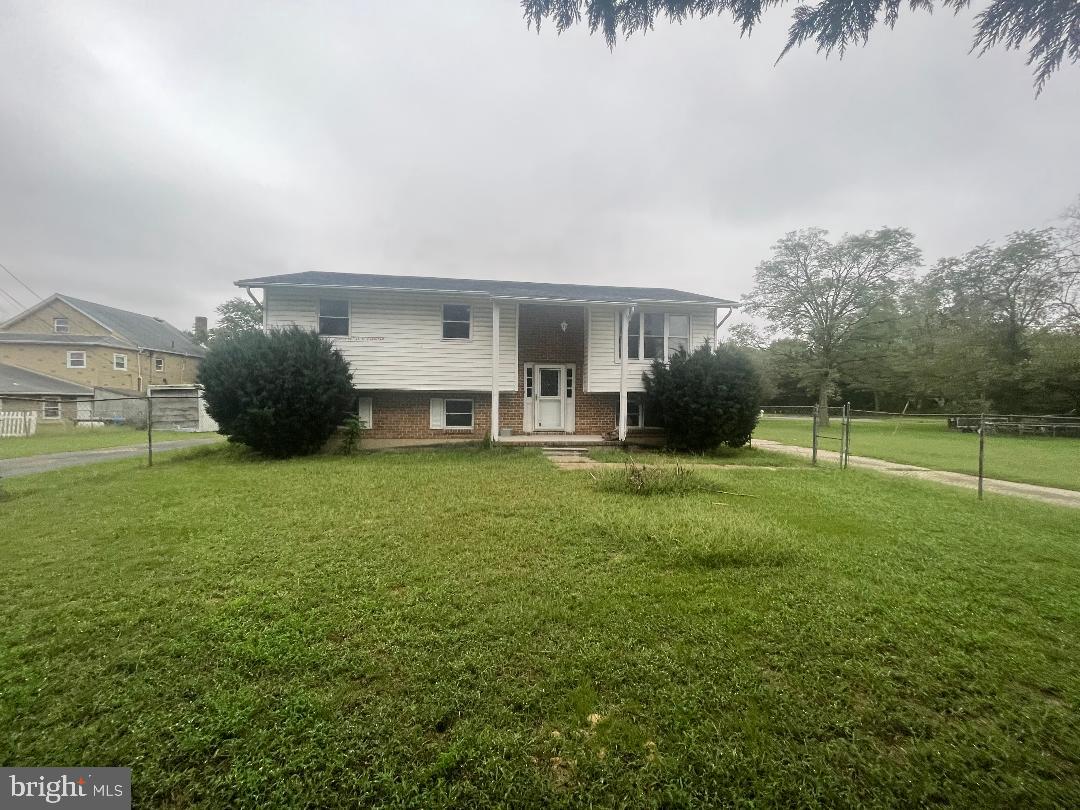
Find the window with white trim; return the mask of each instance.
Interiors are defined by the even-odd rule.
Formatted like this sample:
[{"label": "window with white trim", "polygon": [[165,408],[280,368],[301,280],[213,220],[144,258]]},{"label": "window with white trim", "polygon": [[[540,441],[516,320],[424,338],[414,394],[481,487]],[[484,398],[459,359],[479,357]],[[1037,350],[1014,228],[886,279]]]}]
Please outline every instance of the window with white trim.
[{"label": "window with white trim", "polygon": [[472,399],[445,399],[444,404],[445,410],[444,424],[447,429],[472,429],[474,404]]},{"label": "window with white trim", "polygon": [[73,369],[86,367],[86,351],[67,351],[67,367]]},{"label": "window with white trim", "polygon": [[53,325],[54,333],[61,334],[66,334],[70,333],[70,326],[69,319],[65,317],[53,317]]},{"label": "window with white trim", "polygon": [[527,365],[525,369],[525,394],[526,398],[533,398],[534,373],[534,367],[531,365]]},{"label": "window with white trim", "polygon": [[667,342],[665,352],[665,358],[667,359],[680,350],[688,352],[690,347],[690,336],[691,320],[689,315],[677,314],[667,314]]},{"label": "window with white trim", "polygon": [[349,301],[345,299],[319,299],[319,325],[318,334],[328,336],[348,336],[350,329],[350,312]]},{"label": "window with white trim", "polygon": [[360,423],[361,429],[372,429],[373,425],[373,406],[371,397],[360,397],[358,400],[358,412],[357,416]]},{"label": "window with white trim", "polygon": [[164,358],[159,357],[154,359],[154,368],[156,372],[163,372],[165,367],[165,362]]},{"label": "window with white trim", "polygon": [[[691,318],[688,314],[653,312],[635,312],[630,317],[627,336],[628,344],[628,358],[632,360],[670,359],[670,356],[680,349],[690,350],[691,342]],[[621,359],[622,315],[616,314],[616,342],[615,358],[618,363]]]},{"label": "window with white trim", "polygon": [[442,339],[447,340],[460,340],[471,339],[471,306],[460,304],[442,304]]},{"label": "window with white trim", "polygon": [[[627,402],[627,428],[659,428],[663,426],[656,417],[655,408],[648,408],[642,395],[629,395]],[[619,415],[617,410],[616,415],[616,422],[619,422]]]},{"label": "window with white trim", "polygon": [[114,370],[127,371],[127,355],[117,353],[113,355],[113,366]]},{"label": "window with white trim", "polygon": [[61,408],[59,398],[45,398],[42,404],[42,419],[57,420],[61,418]]}]

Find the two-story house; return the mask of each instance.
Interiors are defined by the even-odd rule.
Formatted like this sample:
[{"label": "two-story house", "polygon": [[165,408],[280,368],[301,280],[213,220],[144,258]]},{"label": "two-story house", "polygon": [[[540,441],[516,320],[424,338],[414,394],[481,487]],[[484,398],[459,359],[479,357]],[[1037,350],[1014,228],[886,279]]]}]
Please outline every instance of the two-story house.
[{"label": "two-story house", "polygon": [[0,363],[68,381],[90,389],[101,388],[127,392],[142,392],[150,385],[191,383],[195,381],[199,363],[206,352],[178,329],[159,318],[123,310],[59,294],[55,294],[0,325]]},{"label": "two-story house", "polygon": [[666,289],[315,272],[304,272],[236,281],[237,286],[263,290],[264,328],[298,325],[327,337],[349,361],[360,396],[360,414],[376,438],[408,439],[506,437],[529,434],[595,436],[647,427],[650,419],[643,405],[643,375],[655,358],[666,359],[679,348],[691,349],[716,338],[718,308],[730,311],[736,302],[711,296]]}]

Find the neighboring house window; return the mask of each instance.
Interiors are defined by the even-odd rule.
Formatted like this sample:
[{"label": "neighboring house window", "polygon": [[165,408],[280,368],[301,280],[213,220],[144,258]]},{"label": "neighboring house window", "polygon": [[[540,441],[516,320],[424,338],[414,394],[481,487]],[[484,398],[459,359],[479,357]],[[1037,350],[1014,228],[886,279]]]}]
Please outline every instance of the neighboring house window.
[{"label": "neighboring house window", "polygon": [[164,358],[155,358],[154,365],[155,371],[159,372],[163,372],[165,367],[165,363]]},{"label": "neighboring house window", "polygon": [[444,304],[442,308],[443,327],[442,334],[443,339],[469,339],[471,335],[471,309],[470,305],[450,304]]},{"label": "neighboring house window", "polygon": [[319,334],[330,336],[348,336],[350,327],[349,318],[349,301],[341,299],[320,299],[319,306]]},{"label": "neighboring house window", "polygon": [[60,400],[56,398],[43,399],[42,414],[43,419],[48,419],[52,420],[61,418]]},{"label": "neighboring house window", "polygon": [[113,359],[113,364],[114,370],[127,371],[127,355],[123,354],[114,354]]},{"label": "neighboring house window", "polygon": [[434,429],[469,430],[473,428],[474,404],[472,399],[453,399],[431,398],[430,403],[430,427]]},{"label": "neighboring house window", "polygon": [[67,354],[67,367],[72,369],[77,368],[86,368],[86,355],[85,351],[69,351]]},{"label": "neighboring house window", "polygon": [[[638,313],[633,314],[630,319],[628,333],[628,358],[634,360],[669,359],[671,355],[680,349],[690,350],[691,319],[689,315],[664,313]],[[616,348],[615,355],[617,363],[621,358],[621,316],[616,314]]]},{"label": "neighboring house window", "polygon": [[54,333],[63,334],[68,334],[70,331],[69,319],[65,317],[54,317],[53,324]]}]

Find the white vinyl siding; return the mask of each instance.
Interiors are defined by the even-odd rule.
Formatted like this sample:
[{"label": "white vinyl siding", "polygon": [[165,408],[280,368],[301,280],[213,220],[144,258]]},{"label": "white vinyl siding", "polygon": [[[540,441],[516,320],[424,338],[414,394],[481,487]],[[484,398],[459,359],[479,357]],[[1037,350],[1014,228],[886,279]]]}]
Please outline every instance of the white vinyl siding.
[{"label": "white vinyl siding", "polygon": [[[378,389],[436,391],[491,392],[491,298],[422,293],[351,290],[333,291],[333,296],[350,300],[351,315],[349,336],[329,338],[350,363],[356,387],[367,390]],[[270,329],[293,325],[312,330],[318,329],[319,298],[327,298],[329,290],[267,287],[264,292],[266,305],[266,325]],[[518,308],[515,302],[501,301],[500,306],[500,346],[499,389],[510,393],[517,390],[518,356]],[[471,306],[470,340],[443,340],[443,305],[452,302]]]},{"label": "white vinyl siding", "polygon": [[[620,361],[618,355],[617,328],[622,308],[610,305],[590,305],[587,318],[586,361],[588,373],[586,378],[587,392],[619,392]],[[716,308],[710,306],[692,307],[670,305],[638,306],[637,313],[666,313],[691,316],[689,350],[693,350],[706,341],[715,339]],[[628,391],[644,391],[642,376],[651,366],[652,360],[648,358],[633,359],[633,352],[629,353],[626,382]]]}]

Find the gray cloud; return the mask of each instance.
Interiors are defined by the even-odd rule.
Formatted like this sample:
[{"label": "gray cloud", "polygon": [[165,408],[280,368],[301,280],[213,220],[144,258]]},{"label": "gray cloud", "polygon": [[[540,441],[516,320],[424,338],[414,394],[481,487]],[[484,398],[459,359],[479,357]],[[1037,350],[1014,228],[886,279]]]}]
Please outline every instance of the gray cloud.
[{"label": "gray cloud", "polygon": [[[96,4],[12,5],[0,25],[0,259],[42,293],[56,290],[165,317],[182,327],[235,292],[230,282],[244,276],[313,269],[668,285],[733,297],[748,291],[753,268],[783,232],[814,223],[841,233],[889,224],[911,226],[930,260],[1016,229],[1044,225],[1080,191],[1080,76],[1063,68],[1036,102],[1021,54],[999,52],[977,59],[967,54],[971,15],[908,16],[841,61],[803,49],[772,67],[786,32],[785,12],[773,13],[751,39],[741,39],[727,19],[666,26],[607,51],[599,37],[529,32],[511,0],[431,4],[404,0],[394,4]],[[19,287],[0,278],[0,286],[21,299]]]}]

